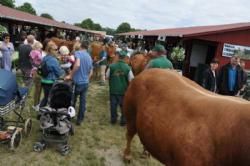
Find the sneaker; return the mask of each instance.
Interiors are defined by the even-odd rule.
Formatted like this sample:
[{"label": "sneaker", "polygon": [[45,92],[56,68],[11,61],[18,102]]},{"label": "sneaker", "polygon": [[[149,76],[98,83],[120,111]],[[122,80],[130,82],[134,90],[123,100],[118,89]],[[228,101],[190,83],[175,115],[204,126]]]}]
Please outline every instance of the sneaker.
[{"label": "sneaker", "polygon": [[110,124],[111,123],[113,125],[115,125],[117,122],[117,120],[111,120]]},{"label": "sneaker", "polygon": [[33,109],[38,112],[40,107],[39,103],[38,105],[34,106],[32,106]]},{"label": "sneaker", "polygon": [[76,125],[79,126],[81,126],[81,121],[76,121]]}]

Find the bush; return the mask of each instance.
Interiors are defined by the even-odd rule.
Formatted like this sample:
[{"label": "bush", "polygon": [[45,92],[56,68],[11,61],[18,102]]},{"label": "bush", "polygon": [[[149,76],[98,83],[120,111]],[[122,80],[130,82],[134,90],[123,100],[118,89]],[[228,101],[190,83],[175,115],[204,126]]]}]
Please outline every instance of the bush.
[{"label": "bush", "polygon": [[172,51],[170,56],[173,61],[175,62],[179,62],[184,60],[185,56],[185,49],[181,47],[177,46],[178,47],[174,47]]}]

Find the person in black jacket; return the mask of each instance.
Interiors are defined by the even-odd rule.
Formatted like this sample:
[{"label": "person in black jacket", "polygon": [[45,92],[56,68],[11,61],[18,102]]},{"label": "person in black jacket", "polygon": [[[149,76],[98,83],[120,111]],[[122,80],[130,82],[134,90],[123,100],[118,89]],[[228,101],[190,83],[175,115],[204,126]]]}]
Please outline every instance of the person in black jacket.
[{"label": "person in black jacket", "polygon": [[223,95],[236,96],[240,90],[243,86],[242,69],[238,63],[240,59],[239,56],[235,56],[231,57],[230,63],[227,64],[223,66],[222,67],[219,73],[218,79],[218,83],[219,93]]},{"label": "person in black jacket", "polygon": [[217,71],[216,71],[219,65],[219,61],[217,59],[213,59],[210,63],[210,67],[206,70],[205,70],[203,75],[202,86],[206,89],[212,92],[215,92],[216,93],[218,88],[217,87],[217,75],[218,77]]}]

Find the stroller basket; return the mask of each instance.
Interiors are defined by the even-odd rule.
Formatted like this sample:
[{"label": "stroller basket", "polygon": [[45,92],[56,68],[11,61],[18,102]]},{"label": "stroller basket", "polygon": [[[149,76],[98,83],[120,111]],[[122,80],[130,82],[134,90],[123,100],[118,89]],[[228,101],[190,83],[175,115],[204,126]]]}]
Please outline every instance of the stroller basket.
[{"label": "stroller basket", "polygon": [[4,106],[0,106],[0,116],[3,116],[7,114],[13,110],[16,109],[17,105],[16,104],[16,100],[12,100],[12,101],[8,103],[8,104]]},{"label": "stroller basket", "polygon": [[19,91],[20,91],[21,99],[19,97],[15,97],[13,101],[12,99],[8,104],[4,105],[5,106],[0,105],[0,116],[3,116],[7,114],[13,110],[17,109],[18,107],[22,107],[24,105],[27,95],[28,90],[25,88],[20,88]]}]

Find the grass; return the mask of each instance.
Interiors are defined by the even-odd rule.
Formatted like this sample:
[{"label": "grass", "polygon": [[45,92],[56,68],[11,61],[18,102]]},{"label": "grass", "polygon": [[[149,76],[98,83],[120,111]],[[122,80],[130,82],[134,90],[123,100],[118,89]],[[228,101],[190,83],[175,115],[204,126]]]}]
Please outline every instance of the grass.
[{"label": "grass", "polygon": [[66,156],[61,156],[54,147],[50,147],[40,153],[33,152],[33,144],[39,140],[41,133],[39,130],[39,123],[36,119],[36,113],[31,109],[32,101],[32,96],[27,100],[25,110],[25,117],[32,117],[33,125],[31,136],[27,138],[23,138],[21,145],[17,148],[15,152],[10,151],[6,145],[1,145],[0,150],[0,165],[13,166],[54,166],[58,165],[63,166],[116,166],[123,166],[127,165],[136,166],[157,166],[161,165],[160,163],[151,157],[147,159],[140,158],[143,149],[137,136],[134,138],[132,146],[132,155],[133,159],[131,163],[127,164],[122,161],[122,152],[124,149],[126,142],[125,136],[126,128],[118,125],[113,126],[109,122],[110,116],[109,109],[108,86],[100,86],[94,82],[90,84],[87,99],[87,110],[83,124],[79,127],[75,125],[75,135],[71,137],[69,143],[72,149],[71,153]]}]

